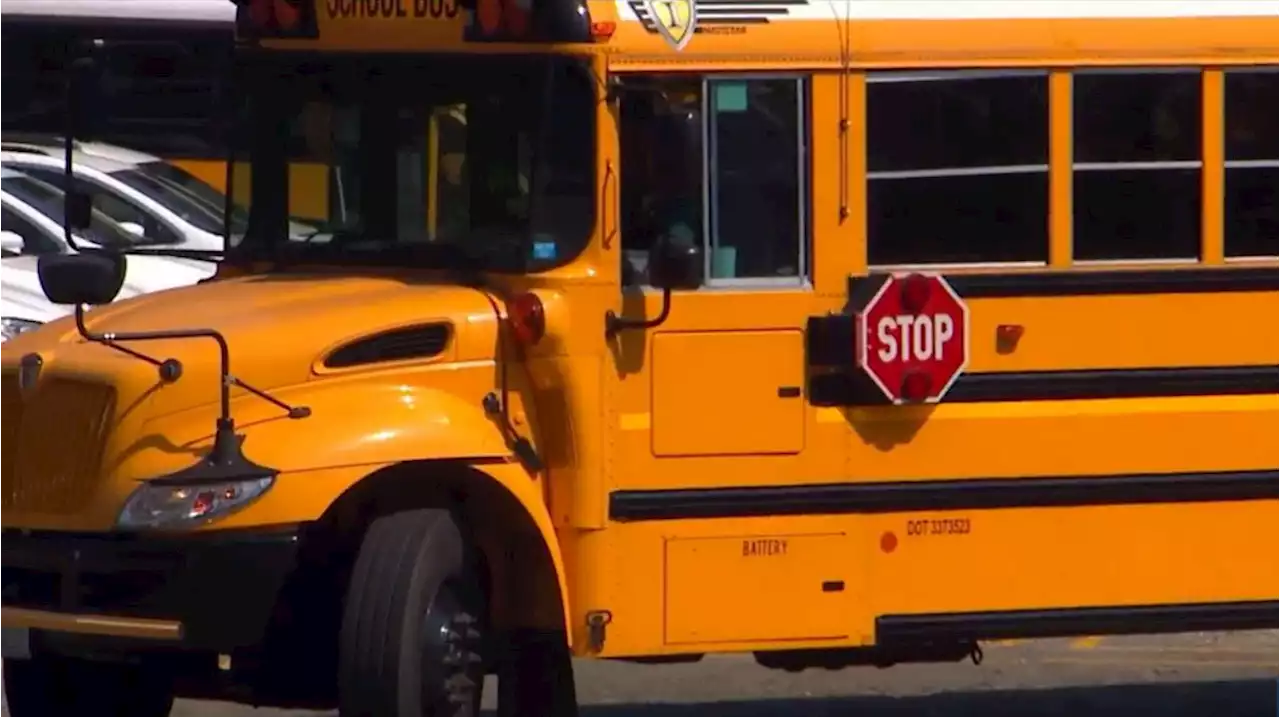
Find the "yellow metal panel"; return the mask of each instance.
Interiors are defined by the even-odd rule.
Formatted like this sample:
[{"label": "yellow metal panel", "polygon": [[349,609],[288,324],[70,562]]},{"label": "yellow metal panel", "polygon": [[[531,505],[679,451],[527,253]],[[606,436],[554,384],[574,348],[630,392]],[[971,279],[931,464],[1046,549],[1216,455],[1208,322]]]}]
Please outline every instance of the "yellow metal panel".
[{"label": "yellow metal panel", "polygon": [[841,558],[848,548],[845,535],[771,535],[673,540],[666,542],[665,639],[666,643],[718,643],[749,640],[783,640],[813,638],[839,638],[846,634],[850,562]]},{"label": "yellow metal panel", "polygon": [[[870,529],[862,554],[870,559],[869,579],[876,587],[870,607],[874,614],[887,614],[1064,608],[1100,605],[1173,604],[1275,599],[1277,576],[1277,509],[1274,501],[1265,501],[927,513],[867,518]],[[968,533],[907,535],[907,521],[968,520]],[[884,533],[896,535],[896,549],[889,553],[879,547]]]},{"label": "yellow metal panel", "polygon": [[[796,453],[804,448],[805,401],[801,394],[804,383],[804,345],[801,331],[776,331],[660,333],[653,340],[653,453],[660,456],[736,455]],[[793,395],[783,396],[783,389],[795,389]]]}]

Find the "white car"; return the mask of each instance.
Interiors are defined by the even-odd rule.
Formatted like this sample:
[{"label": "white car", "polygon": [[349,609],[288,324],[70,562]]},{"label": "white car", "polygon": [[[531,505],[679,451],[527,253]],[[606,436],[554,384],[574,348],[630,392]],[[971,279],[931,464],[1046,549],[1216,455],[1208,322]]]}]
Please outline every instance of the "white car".
[{"label": "white car", "polygon": [[[79,181],[78,188],[90,195],[93,205],[121,224],[142,231],[152,244],[191,250],[221,251],[223,247],[223,194],[189,173],[154,156],[102,143],[76,142],[73,152],[73,172]],[[64,172],[63,148],[55,137],[43,142],[4,141],[0,147],[0,164],[59,186]],[[233,232],[246,219],[242,210],[233,215]]]},{"label": "white car", "polygon": [[[0,261],[0,342],[49,321],[71,313],[72,307],[52,303],[45,297],[38,278],[37,263],[39,254],[74,251],[66,242],[61,219],[64,196],[59,188],[8,168],[0,169],[0,237],[4,254]],[[217,268],[213,262],[170,257],[131,255],[128,260],[125,283],[117,298],[121,299],[194,283],[212,275]],[[100,211],[95,210],[89,227],[72,236],[78,247],[140,248],[146,240],[116,223]]]}]

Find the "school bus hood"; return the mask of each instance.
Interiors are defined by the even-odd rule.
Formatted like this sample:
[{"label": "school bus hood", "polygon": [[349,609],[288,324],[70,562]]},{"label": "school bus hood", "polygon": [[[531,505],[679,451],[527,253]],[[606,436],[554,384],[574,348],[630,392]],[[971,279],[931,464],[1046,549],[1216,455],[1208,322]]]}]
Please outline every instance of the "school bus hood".
[{"label": "school bus hood", "polygon": [[[229,345],[232,375],[257,388],[267,390],[323,379],[322,358],[343,345],[391,329],[430,324],[451,324],[450,339],[436,361],[463,361],[492,359],[497,341],[497,324],[490,301],[479,290],[443,283],[416,283],[393,277],[340,277],[320,275],[275,275],[241,277],[144,295],[90,310],[86,322],[91,332],[114,333],[208,328],[221,332]],[[3,351],[6,374],[26,353],[40,353],[47,376],[63,374],[114,386],[117,393],[151,392],[147,413],[156,416],[218,401],[219,352],[216,343],[207,337],[128,342],[130,348],[160,360],[172,358],[182,362],[182,375],[173,385],[160,385],[156,368],[140,359],[82,340],[69,316],[5,342]]]}]

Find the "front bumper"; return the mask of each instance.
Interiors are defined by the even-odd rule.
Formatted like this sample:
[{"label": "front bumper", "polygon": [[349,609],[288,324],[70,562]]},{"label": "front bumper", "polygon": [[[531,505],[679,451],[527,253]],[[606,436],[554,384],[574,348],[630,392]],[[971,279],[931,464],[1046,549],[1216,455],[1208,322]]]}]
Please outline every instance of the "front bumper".
[{"label": "front bumper", "polygon": [[227,652],[259,644],[273,615],[278,595],[296,566],[300,526],[278,526],[267,529],[215,531],[163,536],[137,533],[106,533],[82,534],[5,530],[1,539],[4,627],[26,628],[54,639],[78,635],[130,639],[185,649]]}]

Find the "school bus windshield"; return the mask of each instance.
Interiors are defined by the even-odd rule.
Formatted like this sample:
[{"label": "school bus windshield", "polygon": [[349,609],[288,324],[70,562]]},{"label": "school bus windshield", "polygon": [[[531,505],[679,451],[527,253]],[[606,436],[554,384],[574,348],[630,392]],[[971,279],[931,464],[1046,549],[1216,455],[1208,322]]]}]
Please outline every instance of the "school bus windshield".
[{"label": "school bus windshield", "polygon": [[[243,232],[230,231],[234,254],[247,259],[267,257],[316,262],[333,261],[442,268],[464,263],[471,269],[510,272],[536,271],[567,262],[584,248],[593,225],[595,85],[588,67],[571,58],[381,57],[274,58],[254,61],[241,76],[244,99],[242,148],[236,163],[249,165],[233,175],[250,178],[250,189],[233,193],[248,200],[249,221]],[[321,170],[325,184],[324,214],[316,217],[315,202],[289,165],[302,160]]]}]

